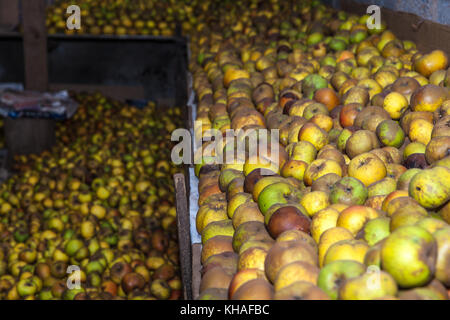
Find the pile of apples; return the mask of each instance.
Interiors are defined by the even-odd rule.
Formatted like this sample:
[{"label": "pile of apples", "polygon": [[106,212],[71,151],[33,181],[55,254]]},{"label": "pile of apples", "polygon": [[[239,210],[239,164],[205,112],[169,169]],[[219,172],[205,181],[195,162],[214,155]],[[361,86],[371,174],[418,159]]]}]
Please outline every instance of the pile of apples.
[{"label": "pile of apples", "polygon": [[77,112],[70,120],[59,123],[56,131],[57,143],[53,149],[39,155],[19,156],[15,162],[17,172],[0,186],[0,299],[46,299],[179,299],[181,292],[174,192],[172,175],[181,170],[170,163],[170,132],[182,125],[181,109],[177,108],[159,110],[153,102],[141,109],[107,98],[100,94],[77,94],[73,97],[81,104]]},{"label": "pile of apples", "polygon": [[67,8],[74,3],[64,0],[59,0],[47,8],[46,19],[47,30],[49,34],[53,34],[62,33],[69,34],[141,35],[164,36],[170,36],[174,35],[176,29],[176,25],[179,24],[183,32],[187,33],[194,29],[198,23],[198,16],[207,12],[210,4],[206,2],[197,1],[175,0],[164,1],[148,0],[83,0],[76,3],[81,9],[81,14],[80,29],[75,29],[71,30],[67,28],[66,24],[70,14],[66,13]]},{"label": "pile of apples", "polygon": [[[418,299],[447,300],[450,281],[450,75],[448,56],[443,51],[419,52],[413,42],[399,39],[383,23],[379,29],[368,29],[366,23],[369,17],[352,15],[323,6],[319,1],[249,1],[237,2],[237,10],[224,10],[217,24],[206,26],[191,36],[192,58],[190,62],[198,104],[196,129],[198,137],[203,137],[203,154],[196,154],[203,160],[194,168],[199,180],[199,208],[196,218],[196,227],[202,238],[200,299]],[[211,129],[219,130],[225,138],[217,150],[235,151],[236,141],[225,136],[227,129],[257,130],[259,145],[271,130],[279,130],[279,140],[269,145],[268,156],[250,156],[251,143],[247,143],[245,155],[237,153],[237,160],[220,164],[209,151]],[[272,153],[272,145],[280,150]]]}]

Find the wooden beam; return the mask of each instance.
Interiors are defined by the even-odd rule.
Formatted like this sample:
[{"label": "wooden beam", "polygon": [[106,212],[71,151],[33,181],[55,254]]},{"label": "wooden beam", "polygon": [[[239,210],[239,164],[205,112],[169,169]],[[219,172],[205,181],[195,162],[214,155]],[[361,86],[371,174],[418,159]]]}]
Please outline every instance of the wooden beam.
[{"label": "wooden beam", "polygon": [[10,31],[19,25],[19,0],[0,0],[0,28]]},{"label": "wooden beam", "polygon": [[48,72],[47,49],[47,39],[45,21],[45,0],[22,0],[23,31],[24,58],[25,76],[25,88],[29,90],[44,91],[48,91]]},{"label": "wooden beam", "polygon": [[192,253],[190,231],[190,219],[188,207],[187,191],[185,182],[185,178],[183,174],[179,173],[174,175],[174,178],[176,197],[177,225],[178,229],[178,236],[181,270],[181,276],[183,284],[183,294],[185,300],[192,300]]}]

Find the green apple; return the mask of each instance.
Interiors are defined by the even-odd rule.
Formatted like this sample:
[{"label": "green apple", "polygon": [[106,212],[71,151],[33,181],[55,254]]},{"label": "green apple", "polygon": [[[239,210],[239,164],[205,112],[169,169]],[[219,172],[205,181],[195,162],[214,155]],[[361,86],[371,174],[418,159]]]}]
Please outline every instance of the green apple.
[{"label": "green apple", "polygon": [[37,284],[30,279],[21,279],[17,284],[17,291],[21,297],[32,296],[36,293],[38,288]]},{"label": "green apple", "polygon": [[72,257],[73,256],[77,253],[77,251],[81,249],[84,245],[83,241],[78,239],[72,239],[68,241],[65,247],[65,252],[68,256]]},{"label": "green apple", "polygon": [[389,236],[390,232],[390,217],[380,217],[368,221],[365,225],[362,231],[362,238],[371,246],[375,245],[375,244]]},{"label": "green apple", "polygon": [[409,195],[417,201],[418,201],[420,205],[428,209],[434,209],[446,203],[450,198],[450,169],[443,167],[437,166],[433,168],[423,170],[414,176],[411,181],[409,187]]},{"label": "green apple", "polygon": [[381,251],[381,263],[382,269],[390,273],[394,278],[399,286],[403,288],[410,288],[424,285],[430,281],[434,275],[437,253],[437,244],[431,233],[422,228],[417,226],[404,226],[395,230],[384,242]]},{"label": "green apple", "polygon": [[330,200],[333,204],[337,203],[341,203],[349,205],[360,205],[364,204],[368,196],[368,191],[365,185],[359,180],[355,178],[351,177],[344,177],[334,184],[330,194]]},{"label": "green apple", "polygon": [[323,37],[324,37],[322,33],[316,32],[312,33],[307,37],[307,44],[308,46],[312,46],[322,41]]},{"label": "green apple", "polygon": [[376,182],[375,182],[368,186],[368,196],[370,197],[382,195],[381,196],[387,195],[396,190],[397,188],[397,182],[394,178],[390,177],[386,177]]},{"label": "green apple", "polygon": [[359,276],[363,274],[366,270],[366,266],[358,262],[350,260],[339,260],[330,263],[326,265],[320,270],[319,275],[317,281],[317,285],[329,295],[332,299],[336,300],[338,297],[339,288],[341,287],[345,280]]},{"label": "green apple", "polygon": [[346,42],[341,39],[335,38],[333,38],[328,45],[331,50],[336,51],[341,51],[345,50],[347,46]]},{"label": "green apple", "polygon": [[297,189],[287,182],[279,182],[267,186],[262,190],[258,197],[258,205],[261,212],[264,215],[272,205],[279,204],[286,204],[291,202],[295,203],[299,203],[302,197],[303,193]]},{"label": "green apple", "polygon": [[51,291],[51,288],[44,288],[39,294],[39,300],[51,300],[53,297],[53,295]]},{"label": "green apple", "polygon": [[62,296],[63,300],[74,300],[75,296],[79,293],[85,292],[86,291],[82,288],[77,288],[79,289],[68,289],[64,291]]},{"label": "green apple", "polygon": [[410,182],[415,175],[422,171],[422,169],[416,168],[413,168],[409,169],[402,174],[400,176],[397,182],[397,189],[399,190],[403,190],[408,191]]},{"label": "green apple", "polygon": [[381,143],[386,146],[391,146],[396,148],[400,148],[403,144],[405,139],[405,134],[397,121],[391,120],[384,120],[377,125],[376,132],[377,136]]},{"label": "green apple", "polygon": [[328,86],[328,81],[324,78],[318,74],[309,74],[303,81],[302,89],[305,94],[306,98],[312,99],[316,90],[323,88],[327,88]]},{"label": "green apple", "polygon": [[398,288],[396,283],[392,276],[388,273],[380,270],[373,266],[373,271],[369,271],[357,277],[346,280],[339,290],[339,299],[344,300],[371,300],[387,296],[394,296],[397,294]]}]

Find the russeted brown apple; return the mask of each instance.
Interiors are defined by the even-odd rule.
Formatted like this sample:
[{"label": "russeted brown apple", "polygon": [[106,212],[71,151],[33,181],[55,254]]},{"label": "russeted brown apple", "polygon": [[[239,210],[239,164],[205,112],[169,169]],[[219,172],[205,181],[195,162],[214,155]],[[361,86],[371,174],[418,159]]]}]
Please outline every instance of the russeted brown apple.
[{"label": "russeted brown apple", "polygon": [[285,265],[291,262],[298,261],[303,261],[317,266],[318,262],[318,258],[317,253],[313,250],[311,246],[302,241],[287,241],[285,242],[276,242],[273,246],[269,251],[266,258],[265,265],[265,271],[268,279],[272,282],[275,280],[276,275],[281,268]]},{"label": "russeted brown apple", "polygon": [[290,230],[298,230],[303,231],[308,233],[310,226],[310,218],[305,215],[297,208],[293,206],[284,206],[275,211],[271,216],[267,227],[271,236],[274,238],[276,238],[285,231]]}]

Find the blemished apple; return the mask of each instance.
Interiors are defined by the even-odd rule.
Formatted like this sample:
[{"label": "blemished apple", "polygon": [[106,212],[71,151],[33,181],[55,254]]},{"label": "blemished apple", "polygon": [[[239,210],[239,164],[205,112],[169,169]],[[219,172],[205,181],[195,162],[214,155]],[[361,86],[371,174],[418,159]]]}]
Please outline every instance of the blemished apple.
[{"label": "blemished apple", "polygon": [[343,260],[353,260],[359,262],[363,264],[366,253],[369,248],[368,244],[362,240],[352,239],[340,241],[330,246],[326,253],[324,258],[323,265],[326,265],[334,261]]},{"label": "blemished apple", "polygon": [[334,184],[330,194],[330,199],[331,203],[341,203],[349,205],[362,205],[366,200],[368,196],[368,191],[366,187],[362,182],[355,178],[349,177],[344,177]]},{"label": "blemished apple", "polygon": [[444,167],[436,166],[436,167],[424,170],[416,174],[411,180],[409,187],[409,195],[416,200],[424,207],[430,209],[436,208],[446,203],[450,198],[450,180],[450,169]]},{"label": "blemished apple", "polygon": [[342,286],[346,279],[353,278],[362,275],[366,270],[366,266],[356,261],[348,260],[339,260],[330,263],[325,266],[320,270],[317,282],[317,285],[329,295],[332,299],[336,300],[338,297],[339,290],[341,286]]},{"label": "blemished apple", "polygon": [[331,228],[336,227],[337,220],[340,212],[333,208],[329,207],[321,210],[313,216],[310,227],[311,236],[312,236],[316,243],[319,243],[319,240],[322,233]]},{"label": "blemished apple", "polygon": [[385,146],[391,146],[396,148],[400,148],[403,144],[405,139],[405,134],[400,126],[397,121],[389,120],[383,120],[377,127],[376,131],[379,141]]},{"label": "blemished apple", "polygon": [[295,188],[290,184],[286,182],[280,182],[269,185],[262,190],[258,197],[258,204],[261,212],[264,216],[268,210],[272,205],[277,204],[286,204],[292,202],[299,202],[303,195],[301,191]]},{"label": "blemished apple", "polygon": [[389,236],[390,232],[390,217],[380,217],[368,221],[364,226],[362,230],[362,234],[357,236],[363,239],[371,246],[375,245],[375,244]]},{"label": "blemished apple", "polygon": [[348,172],[349,176],[357,179],[364,183],[365,187],[384,178],[387,172],[384,164],[377,156],[370,153],[364,153],[359,155],[352,159],[349,165]]},{"label": "blemished apple", "polygon": [[373,272],[367,272],[359,276],[345,280],[342,286],[340,287],[338,295],[340,300],[371,300],[387,296],[396,296],[398,289],[396,282],[390,274],[384,271],[375,271]]},{"label": "blemished apple", "polygon": [[318,266],[317,254],[312,247],[303,241],[299,240],[290,241],[276,242],[269,251],[266,258],[265,263],[265,270],[267,278],[272,282],[274,282],[277,274],[280,269],[284,266],[292,262],[297,261],[302,261],[310,264],[314,266]]},{"label": "blemished apple", "polygon": [[294,206],[285,206],[276,210],[271,216],[267,227],[271,236],[276,239],[279,235],[285,231],[290,230],[298,230],[303,231],[309,233],[310,225],[311,221],[309,217],[305,215],[298,209]]},{"label": "blemished apple", "polygon": [[436,241],[430,233],[421,227],[415,226],[405,226],[395,230],[384,242],[381,251],[381,264],[382,268],[393,276],[399,286],[403,288],[410,288],[424,285],[430,281],[434,275],[437,256],[437,245]]}]

